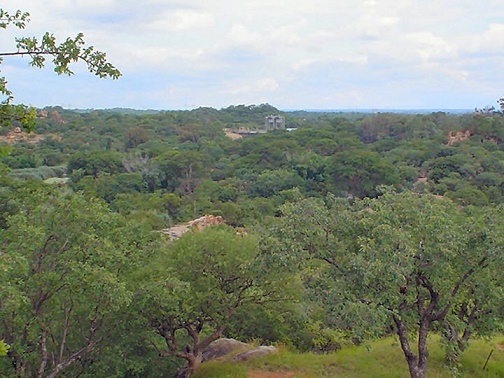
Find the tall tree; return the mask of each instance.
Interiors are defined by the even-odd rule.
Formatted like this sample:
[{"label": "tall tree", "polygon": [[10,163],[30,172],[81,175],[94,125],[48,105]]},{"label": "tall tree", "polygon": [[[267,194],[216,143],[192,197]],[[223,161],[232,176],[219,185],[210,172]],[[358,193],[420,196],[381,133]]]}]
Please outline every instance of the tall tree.
[{"label": "tall tree", "polygon": [[[230,319],[239,308],[248,304],[279,300],[285,300],[288,288],[292,286],[292,276],[289,284],[282,272],[274,272],[261,262],[256,236],[251,235],[237,235],[234,229],[227,226],[218,226],[199,231],[188,232],[179,239],[168,245],[146,268],[142,277],[137,298],[139,308],[145,319],[157,336],[152,342],[159,350],[161,356],[174,356],[187,360],[186,376],[190,376],[202,361],[202,352],[213,341],[221,337]],[[162,340],[164,347],[158,341]]]},{"label": "tall tree", "polygon": [[[317,260],[327,264],[320,266],[315,277],[323,277],[320,284],[331,293],[326,298],[335,318],[344,320],[362,335],[373,331],[379,336],[387,326],[395,329],[412,378],[426,377],[428,356],[427,337],[434,328],[445,329],[451,346],[457,350],[448,357],[457,356],[471,335],[484,334],[503,326],[503,318],[504,225],[501,207],[477,212],[461,208],[448,200],[429,195],[418,195],[410,192],[398,193],[388,190],[378,198],[358,200],[351,204],[344,200],[329,198],[325,201],[309,199],[283,207],[282,223],[275,232],[279,239],[271,246],[281,261],[299,264],[300,257],[307,261]],[[417,339],[416,348],[411,345]]]},{"label": "tall tree", "polygon": [[149,233],[142,234],[139,226],[124,223],[118,215],[112,213],[99,201],[86,199],[79,195],[41,190],[30,191],[24,189],[18,193],[20,212],[8,218],[8,227],[0,232],[0,279],[2,286],[0,297],[0,337],[11,346],[7,354],[11,361],[11,370],[0,364],[0,375],[10,375],[9,370],[19,377],[55,377],[76,363],[95,359],[106,341],[114,313],[130,304],[131,294],[123,280],[123,274],[137,265],[141,252],[140,245]]}]

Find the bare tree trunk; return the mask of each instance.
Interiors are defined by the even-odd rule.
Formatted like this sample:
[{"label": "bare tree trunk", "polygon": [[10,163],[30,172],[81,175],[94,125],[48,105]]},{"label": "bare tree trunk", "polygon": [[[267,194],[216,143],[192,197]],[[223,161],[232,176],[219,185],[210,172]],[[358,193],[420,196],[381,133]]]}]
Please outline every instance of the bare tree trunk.
[{"label": "bare tree trunk", "polygon": [[400,317],[394,315],[393,318],[397,328],[397,334],[398,334],[402,350],[409,368],[410,378],[425,378],[426,376],[427,363],[428,353],[426,344],[428,331],[428,325],[424,332],[420,331],[418,344],[419,352],[418,356],[412,351],[409,342],[406,328]]}]

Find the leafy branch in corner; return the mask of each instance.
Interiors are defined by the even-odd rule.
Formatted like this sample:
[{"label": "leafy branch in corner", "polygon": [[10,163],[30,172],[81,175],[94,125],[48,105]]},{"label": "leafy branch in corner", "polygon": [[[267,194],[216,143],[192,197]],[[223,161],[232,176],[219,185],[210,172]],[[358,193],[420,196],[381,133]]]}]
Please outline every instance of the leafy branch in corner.
[{"label": "leafy branch in corner", "polygon": [[[105,53],[97,50],[92,46],[86,46],[83,33],[79,33],[74,38],[68,37],[64,42],[58,43],[53,33],[46,32],[40,40],[34,37],[15,38],[17,51],[5,52],[0,52],[0,65],[5,57],[22,56],[28,56],[32,59],[29,64],[34,67],[41,68],[45,66],[47,56],[52,57],[52,63],[57,74],[73,75],[70,65],[79,61],[85,62],[89,72],[101,78],[107,78],[118,79],[122,74],[117,68],[107,61]],[[13,93],[7,88],[7,81],[5,77],[0,77],[0,95],[4,97],[0,103],[0,125],[10,125],[17,123],[29,131],[33,129],[35,116],[35,110],[24,105],[12,105]],[[18,10],[12,14],[0,8],[0,28],[5,29],[12,25],[19,29],[24,29],[29,20],[29,13]]]}]

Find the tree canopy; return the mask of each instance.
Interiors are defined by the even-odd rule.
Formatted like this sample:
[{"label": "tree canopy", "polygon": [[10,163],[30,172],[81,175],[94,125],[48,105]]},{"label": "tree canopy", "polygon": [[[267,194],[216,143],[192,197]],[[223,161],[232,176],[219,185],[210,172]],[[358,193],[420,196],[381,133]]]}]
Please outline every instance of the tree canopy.
[{"label": "tree canopy", "polygon": [[[362,199],[350,204],[347,200],[330,197],[325,201],[309,199],[282,207],[282,221],[274,233],[280,241],[272,244],[277,257],[286,264],[298,264],[299,259],[309,262],[314,259],[328,265],[319,267],[316,274],[322,287],[328,287],[326,302],[340,326],[350,328],[360,337],[382,335],[386,326],[393,327],[398,336],[412,377],[425,377],[427,369],[427,335],[435,329],[441,329],[446,335],[451,357],[456,358],[465,347],[471,334],[485,335],[502,327],[503,279],[504,261],[502,251],[504,246],[502,208],[480,210],[460,208],[449,200],[407,192],[397,193],[387,188],[377,199]],[[417,339],[417,348],[410,346]]]},{"label": "tree canopy", "polygon": [[185,359],[188,363],[187,376],[190,376],[201,362],[202,353],[207,346],[222,335],[231,319],[240,308],[252,304],[259,305],[274,301],[285,301],[293,295],[291,289],[295,283],[292,276],[269,268],[260,257],[257,237],[249,234],[237,235],[235,230],[227,226],[222,226],[201,231],[188,232],[178,240],[166,246],[144,270],[141,280],[140,289],[137,295],[138,304],[146,322],[163,341],[164,347],[159,346],[161,355],[174,356]]}]

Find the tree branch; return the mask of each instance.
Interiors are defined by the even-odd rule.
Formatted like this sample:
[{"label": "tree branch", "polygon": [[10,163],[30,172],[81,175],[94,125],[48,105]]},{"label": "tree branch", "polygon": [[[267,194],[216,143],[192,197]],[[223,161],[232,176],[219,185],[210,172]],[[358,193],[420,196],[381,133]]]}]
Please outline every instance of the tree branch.
[{"label": "tree branch", "polygon": [[55,51],[18,51],[16,52],[2,52],[1,51],[0,56],[18,56],[31,55],[29,56],[36,55],[55,55],[59,52]]},{"label": "tree branch", "polygon": [[198,351],[202,351],[207,348],[209,344],[218,339],[221,337],[223,330],[224,332],[225,326],[223,325],[219,326],[218,326],[216,330],[210,335],[203,340],[197,345],[197,349]]},{"label": "tree branch", "polygon": [[47,364],[48,359],[47,344],[47,338],[46,340],[47,333],[45,329],[43,329],[41,333],[40,346],[40,361],[37,373],[37,378],[42,378]]},{"label": "tree branch", "polygon": [[64,369],[69,366],[86,353],[90,352],[94,347],[96,342],[89,340],[88,344],[81,348],[81,349],[74,353],[68,358],[64,361],[58,364],[52,369],[50,374],[45,377],[47,378],[54,378]]},{"label": "tree branch", "polygon": [[460,289],[467,279],[475,273],[478,268],[484,267],[487,260],[488,256],[484,256],[476,265],[467,270],[461,278],[455,285],[451,292],[450,300],[439,313],[433,316],[433,320],[440,320],[444,318],[448,312],[452,304],[451,299],[455,297],[458,293]]},{"label": "tree branch", "polygon": [[416,363],[417,357],[411,349],[407,336],[407,329],[402,321],[399,316],[393,314],[393,319],[395,323],[397,328],[397,332],[403,352],[409,365],[412,363]]}]

